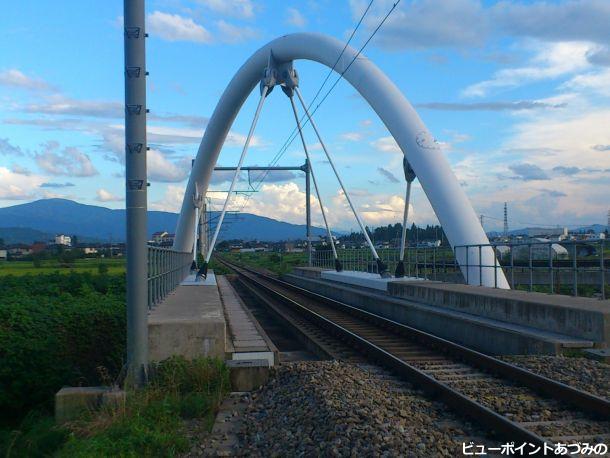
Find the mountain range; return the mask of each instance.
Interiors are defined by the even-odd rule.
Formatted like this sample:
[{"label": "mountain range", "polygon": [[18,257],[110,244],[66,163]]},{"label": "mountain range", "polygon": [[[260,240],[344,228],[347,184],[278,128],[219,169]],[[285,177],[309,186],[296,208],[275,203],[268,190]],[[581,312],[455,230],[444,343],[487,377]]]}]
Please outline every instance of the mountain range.
[{"label": "mountain range", "polygon": [[[56,234],[77,235],[81,241],[125,241],[125,221],[126,211],[122,209],[111,209],[104,207],[83,204],[69,200],[55,198],[38,200],[33,202],[0,208],[0,237],[7,243],[26,243],[38,240],[48,240]],[[307,226],[288,223],[269,218],[247,213],[240,213],[234,216],[228,214],[218,239],[235,239],[273,241],[304,239]],[[148,211],[148,236],[157,231],[174,232],[179,217],[176,213],[157,211]],[[312,236],[326,235],[324,228],[312,227]],[[216,212],[212,212],[213,219]]]}]

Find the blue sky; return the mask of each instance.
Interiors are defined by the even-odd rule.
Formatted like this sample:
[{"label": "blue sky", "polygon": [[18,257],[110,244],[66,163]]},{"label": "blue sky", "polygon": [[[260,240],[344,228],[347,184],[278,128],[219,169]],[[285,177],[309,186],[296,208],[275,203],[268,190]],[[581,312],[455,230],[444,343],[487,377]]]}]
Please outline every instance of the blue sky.
[{"label": "blue sky", "polygon": [[[502,202],[509,201],[510,226],[603,223],[610,204],[610,2],[603,0],[530,1],[404,0],[363,53],[387,73],[409,99],[443,149],[478,214],[484,214],[486,230],[501,228]],[[4,4],[0,28],[0,207],[48,197],[64,197],[119,209],[124,203],[122,107],[123,95],[122,1],[66,0],[58,2],[31,0]],[[321,32],[346,40],[369,0],[266,1],[262,0],[147,0],[149,140],[150,208],[176,211],[180,205],[190,165],[215,104],[233,74],[254,51],[279,35],[304,31]],[[366,222],[373,226],[401,220],[405,184],[401,168],[401,153],[376,115],[347,83],[341,81],[316,114],[323,135]],[[301,223],[304,218],[304,181],[301,175],[272,174],[246,203],[239,195],[233,207],[275,218]],[[285,141],[293,126],[287,98],[278,90],[268,98],[246,164],[266,165]],[[329,218],[337,230],[356,227],[311,131],[307,133]],[[219,165],[235,165],[257,101],[255,93],[241,111],[220,157]],[[351,44],[359,49],[394,2],[376,0]],[[318,64],[298,61],[302,92],[309,101],[328,72]],[[437,222],[424,193],[415,182],[412,216],[418,224]],[[282,157],[281,165],[301,165],[304,155],[296,141]],[[214,190],[228,189],[227,175],[215,177]],[[215,192],[213,204],[220,207],[223,194]]]}]

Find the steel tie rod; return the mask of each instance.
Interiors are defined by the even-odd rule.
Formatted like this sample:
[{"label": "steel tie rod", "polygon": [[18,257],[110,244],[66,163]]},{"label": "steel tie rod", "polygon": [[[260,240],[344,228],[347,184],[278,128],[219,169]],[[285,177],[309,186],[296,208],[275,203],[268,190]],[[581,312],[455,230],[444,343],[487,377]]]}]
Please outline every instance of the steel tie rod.
[{"label": "steel tie rod", "polygon": [[387,268],[380,258],[372,242],[360,217],[354,206],[334,164],[324,142],[323,141],[315,123],[309,112],[298,87],[295,87],[294,89],[306,114],[309,121],[315,132],[318,139],[339,183],[358,224],[363,232],[365,239],[378,266],[379,274],[383,277],[389,277],[391,276],[387,269]]},{"label": "steel tie rod", "polygon": [[286,88],[284,91],[288,97],[290,101],[300,137],[302,142],[305,154],[309,164],[310,171],[314,186],[315,192],[319,202],[320,208],[333,254],[334,258],[336,271],[339,272],[343,270],[341,263],[338,258],[337,252],[333,240],[332,234],[329,226],[321,197],[314,172],[312,163],[301,126],[293,96],[294,89],[290,88]]},{"label": "steel tie rod", "polygon": [[215,246],[231,197],[244,160],[257,124],[266,96],[269,90],[269,86],[265,84],[261,90],[261,96],[247,137],[234,175],[218,221],[215,230],[211,243],[210,243],[206,257],[198,273],[198,276],[206,277],[209,262]]},{"label": "steel tie rod", "polygon": [[404,277],[405,273],[404,264],[404,259],[406,244],[407,224],[412,183],[416,177],[415,173],[406,158],[403,158],[403,166],[405,177],[407,184],[403,217],[400,251],[399,254],[399,261],[396,268],[395,275],[396,278]]}]

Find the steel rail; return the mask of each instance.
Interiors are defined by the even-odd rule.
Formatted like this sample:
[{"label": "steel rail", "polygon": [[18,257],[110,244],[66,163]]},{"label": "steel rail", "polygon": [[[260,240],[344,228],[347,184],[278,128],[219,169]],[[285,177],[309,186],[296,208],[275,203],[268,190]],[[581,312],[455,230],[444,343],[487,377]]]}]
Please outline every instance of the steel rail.
[{"label": "steel rail", "polygon": [[446,384],[434,378],[363,337],[358,335],[274,289],[269,283],[281,286],[324,305],[370,322],[378,327],[390,329],[433,350],[449,354],[463,360],[471,365],[520,384],[537,392],[543,396],[570,404],[589,414],[606,419],[610,418],[610,402],[602,398],[547,378],[492,357],[419,330],[373,314],[290,284],[276,278],[246,267],[234,265],[223,260],[226,265],[257,286],[265,290],[327,331],[340,337],[355,346],[362,349],[368,354],[429,393],[438,396],[445,402],[459,412],[481,423],[510,440],[522,440],[541,445],[545,443],[545,439],[464,395]]}]

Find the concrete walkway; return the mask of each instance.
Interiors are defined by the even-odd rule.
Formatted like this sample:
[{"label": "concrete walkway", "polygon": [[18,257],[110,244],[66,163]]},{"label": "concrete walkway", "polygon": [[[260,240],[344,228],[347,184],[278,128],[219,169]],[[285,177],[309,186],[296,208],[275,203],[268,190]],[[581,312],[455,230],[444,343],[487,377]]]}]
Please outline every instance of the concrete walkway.
[{"label": "concrete walkway", "polygon": [[279,362],[277,349],[244,304],[229,282],[223,275],[218,278],[218,285],[226,319],[228,329],[227,336],[227,352],[233,353],[231,359],[236,360],[268,360],[270,367]]}]

